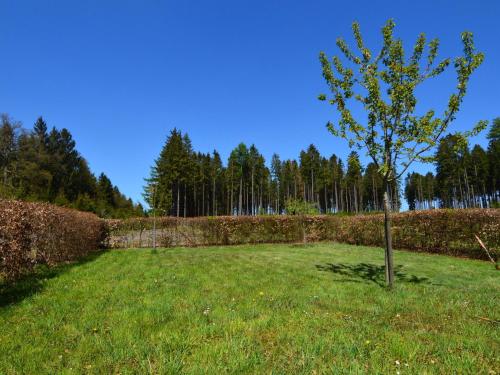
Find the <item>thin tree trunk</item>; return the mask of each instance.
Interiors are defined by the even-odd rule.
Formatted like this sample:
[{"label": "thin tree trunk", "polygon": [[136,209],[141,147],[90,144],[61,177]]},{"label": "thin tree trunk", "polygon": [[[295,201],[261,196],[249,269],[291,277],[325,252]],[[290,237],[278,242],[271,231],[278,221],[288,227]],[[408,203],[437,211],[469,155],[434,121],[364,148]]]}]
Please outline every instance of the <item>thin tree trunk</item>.
[{"label": "thin tree trunk", "polygon": [[177,209],[176,216],[179,217],[180,203],[180,192],[179,183],[177,183]]},{"label": "thin tree trunk", "polygon": [[187,205],[187,194],[186,190],[187,192],[186,184],[184,184],[184,217],[186,217]]},{"label": "thin tree trunk", "polygon": [[340,211],[344,211],[344,202],[343,189],[341,184],[340,189],[340,195],[339,193],[340,199]]},{"label": "thin tree trunk", "polygon": [[213,213],[212,211],[213,216],[217,216],[216,198],[216,181],[214,177],[213,182]]},{"label": "thin tree trunk", "polygon": [[353,186],[354,204],[354,209],[355,213],[358,213],[359,211],[358,200],[358,196],[356,188],[356,187],[355,183]]},{"label": "thin tree trunk", "polygon": [[386,283],[389,288],[392,288],[394,283],[393,255],[392,248],[391,220],[390,215],[390,207],[388,190],[389,186],[385,181],[384,202],[384,220],[385,242],[385,269]]},{"label": "thin tree trunk", "polygon": [[194,193],[194,211],[196,216],[200,216],[199,215],[198,205],[197,198],[196,181],[195,179],[193,183]]},{"label": "thin tree trunk", "polygon": [[254,169],[252,169],[251,188],[251,214],[252,216],[255,215],[255,207],[254,190]]},{"label": "thin tree trunk", "polygon": [[245,184],[244,193],[243,192],[244,201],[243,208],[244,206],[243,213],[245,215],[249,215],[250,199],[250,187]]},{"label": "thin tree trunk", "polygon": [[277,214],[280,214],[280,190],[279,181],[278,179],[277,186]]},{"label": "thin tree trunk", "polygon": [[340,212],[339,211],[338,193],[337,186],[337,181],[335,181],[335,205],[336,213]]},{"label": "thin tree trunk", "polygon": [[315,194],[314,189],[314,170],[311,170],[311,199],[314,204],[315,195],[314,197]]},{"label": "thin tree trunk", "polygon": [[239,202],[238,215],[242,215],[242,209],[243,201],[242,192],[243,194],[242,187],[242,177],[240,178],[239,195]]},{"label": "thin tree trunk", "polygon": [[325,183],[324,188],[324,199],[325,203],[324,212],[326,214],[328,210],[328,205],[327,194],[328,196],[327,190],[327,186]]},{"label": "thin tree trunk", "polygon": [[230,203],[231,201],[230,210],[230,215],[233,215],[234,209],[233,211],[234,205],[234,190],[233,175],[233,171],[231,170],[231,194]]}]

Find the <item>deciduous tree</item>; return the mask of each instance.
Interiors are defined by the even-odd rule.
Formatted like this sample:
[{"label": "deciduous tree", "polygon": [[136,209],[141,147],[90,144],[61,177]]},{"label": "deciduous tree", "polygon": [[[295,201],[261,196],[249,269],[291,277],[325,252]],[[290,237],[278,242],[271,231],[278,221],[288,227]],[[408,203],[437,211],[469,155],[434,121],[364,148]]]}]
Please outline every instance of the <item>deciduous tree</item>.
[{"label": "deciduous tree", "polygon": [[[332,134],[346,139],[351,147],[365,150],[377,167],[383,179],[385,194],[385,227],[386,245],[385,264],[387,286],[392,287],[394,280],[390,223],[390,212],[389,191],[391,182],[397,181],[414,161],[425,162],[433,161],[429,151],[435,147],[456,116],[465,95],[471,74],[480,66],[484,58],[483,54],[475,50],[472,33],[468,32],[462,33],[463,55],[453,59],[457,77],[457,89],[450,97],[446,108],[442,114],[432,109],[417,115],[416,107],[417,103],[416,90],[422,83],[443,73],[453,60],[447,58],[436,63],[440,41],[433,39],[427,45],[427,57],[423,60],[426,47],[426,37],[423,33],[419,35],[410,55],[405,57],[402,40],[395,37],[393,32],[395,25],[394,20],[389,20],[382,29],[383,42],[379,52],[373,53],[364,43],[358,22],[354,22],[352,26],[358,52],[354,52],[341,37],[336,43],[344,58],[335,56],[330,61],[324,52],[319,53],[323,76],[330,90],[330,95],[322,94],[318,98],[336,107],[340,117],[336,123],[330,122],[327,126]],[[362,105],[367,114],[367,120],[356,120],[351,109],[354,101]],[[486,126],[485,122],[480,121],[471,131],[460,134],[461,140],[477,133]]]}]

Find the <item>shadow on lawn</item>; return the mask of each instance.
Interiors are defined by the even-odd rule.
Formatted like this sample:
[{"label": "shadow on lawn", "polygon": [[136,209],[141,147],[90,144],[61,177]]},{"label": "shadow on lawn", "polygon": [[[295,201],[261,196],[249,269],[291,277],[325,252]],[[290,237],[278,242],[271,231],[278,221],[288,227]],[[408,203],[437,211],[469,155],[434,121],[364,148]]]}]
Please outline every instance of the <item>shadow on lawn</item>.
[{"label": "shadow on lawn", "polygon": [[[347,281],[356,282],[361,282],[359,279],[365,280],[367,282],[373,282],[381,286],[385,286],[385,266],[366,263],[351,264],[337,263],[339,264],[328,263],[325,265],[316,265],[316,268],[321,271],[331,272],[333,273],[352,278],[353,279],[345,279],[335,280],[343,282]],[[395,279],[399,281],[418,284],[427,282],[430,280],[426,277],[420,277],[413,275],[409,275],[402,272],[403,265],[396,265],[394,269]]]},{"label": "shadow on lawn", "polygon": [[29,274],[14,282],[8,283],[0,283],[0,308],[8,306],[17,303],[30,296],[43,290],[46,281],[63,274],[76,266],[90,262],[96,259],[106,252],[106,250],[103,251],[95,252],[77,261],[59,265],[50,268],[44,265],[38,266],[33,273]]}]

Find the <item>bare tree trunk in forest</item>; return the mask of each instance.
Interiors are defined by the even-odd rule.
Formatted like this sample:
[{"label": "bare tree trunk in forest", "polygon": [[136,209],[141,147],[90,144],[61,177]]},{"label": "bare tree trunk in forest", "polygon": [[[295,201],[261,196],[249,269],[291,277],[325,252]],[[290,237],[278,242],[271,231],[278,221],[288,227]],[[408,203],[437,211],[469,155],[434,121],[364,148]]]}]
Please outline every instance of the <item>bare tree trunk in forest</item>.
[{"label": "bare tree trunk in forest", "polygon": [[280,214],[280,190],[279,181],[278,179],[277,188],[277,210],[276,208],[277,214]]},{"label": "bare tree trunk in forest", "polygon": [[360,188],[358,188],[358,209],[359,211],[363,211],[363,198],[362,189]]},{"label": "bare tree trunk in forest", "polygon": [[464,175],[467,192],[467,197],[469,204],[468,202],[469,207],[473,207],[474,203],[474,201],[473,197],[471,193],[471,185],[469,184],[468,173],[467,175],[467,170],[468,169],[464,168]]},{"label": "bare tree trunk in forest", "polygon": [[183,208],[184,213],[184,217],[186,217],[187,205],[187,191],[186,184],[184,184],[184,210]]},{"label": "bare tree trunk in forest", "polygon": [[268,182],[268,190],[266,206],[266,212],[269,213],[272,209],[271,192],[271,180],[269,177]]},{"label": "bare tree trunk in forest", "polygon": [[340,190],[339,194],[340,200],[340,211],[344,211],[344,206],[343,195],[343,191],[342,186],[340,186]]},{"label": "bare tree trunk in forest", "polygon": [[194,211],[196,216],[199,216],[198,204],[197,199],[197,195],[196,182],[193,183],[194,195]]},{"label": "bare tree trunk in forest", "polygon": [[180,205],[180,187],[178,182],[177,185],[177,209],[176,216],[179,217]]},{"label": "bare tree trunk in forest", "polygon": [[243,181],[241,176],[240,180],[239,189],[239,202],[238,215],[242,215],[243,198],[242,195],[243,191],[242,190],[242,185]]},{"label": "bare tree trunk in forest", "polygon": [[311,170],[311,190],[310,194],[311,196],[311,200],[313,203],[315,198],[314,195],[314,172],[315,171]]},{"label": "bare tree trunk in forest", "polygon": [[212,211],[213,216],[217,216],[216,198],[216,181],[214,177],[213,182],[213,208],[213,213]]},{"label": "bare tree trunk in forest", "polygon": [[324,200],[325,204],[324,209],[324,213],[326,214],[328,210],[328,206],[327,193],[327,186],[325,183],[324,188]]},{"label": "bare tree trunk in forest", "polygon": [[357,185],[353,184],[353,189],[354,205],[354,209],[355,213],[358,213],[358,200],[356,186]]},{"label": "bare tree trunk in forest", "polygon": [[233,175],[233,171],[231,171],[231,196],[230,200],[231,204],[230,207],[230,215],[233,215],[234,209],[234,193],[233,195],[234,190]]},{"label": "bare tree trunk in forest", "polygon": [[353,211],[352,198],[350,189],[347,186],[346,191],[347,209],[350,213],[351,212]]},{"label": "bare tree trunk in forest", "polygon": [[262,179],[261,180],[261,184],[259,188],[260,192],[260,200],[259,209],[262,209],[263,205],[263,187],[264,185]]},{"label": "bare tree trunk in forest", "polygon": [[337,181],[335,181],[335,187],[334,185],[335,195],[335,210],[337,214],[339,211],[338,193],[337,185]]},{"label": "bare tree trunk in forest", "polygon": [[420,207],[420,202],[423,202],[423,200],[422,183],[421,178],[418,178],[417,191],[417,196],[418,198],[416,204],[416,209],[420,209],[423,207]]},{"label": "bare tree trunk in forest", "polygon": [[249,195],[250,195],[248,190],[248,186],[245,186],[245,198],[246,196],[245,205],[245,214],[248,215],[249,213]]},{"label": "bare tree trunk in forest", "polygon": [[252,167],[251,185],[251,215],[255,215],[255,208],[254,191],[254,170]]},{"label": "bare tree trunk in forest", "polygon": [[460,175],[458,177],[459,184],[460,200],[462,208],[464,208],[464,199],[462,185]]},{"label": "bare tree trunk in forest", "polygon": [[202,216],[205,216],[205,185],[203,181],[202,184]]},{"label": "bare tree trunk in forest", "polygon": [[486,193],[486,189],[484,181],[482,185],[483,189],[483,208],[485,208],[489,207],[488,203],[488,194]]}]

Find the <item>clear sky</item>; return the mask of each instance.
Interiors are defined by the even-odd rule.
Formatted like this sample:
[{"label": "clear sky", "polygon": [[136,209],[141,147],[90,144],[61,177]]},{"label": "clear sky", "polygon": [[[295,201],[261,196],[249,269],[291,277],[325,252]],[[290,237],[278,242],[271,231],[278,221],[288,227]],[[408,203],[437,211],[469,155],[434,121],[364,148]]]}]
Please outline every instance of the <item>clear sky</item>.
[{"label": "clear sky", "polygon": [[[370,1],[184,0],[171,1],[149,0],[90,0],[84,1],[52,0],[1,0],[0,5],[0,112],[6,112],[29,128],[41,114],[51,126],[68,128],[76,139],[78,149],[86,158],[95,173],[105,172],[124,193],[136,200],[141,199],[142,185],[170,130],[176,127],[189,134],[196,150],[207,152],[217,148],[225,159],[238,142],[254,143],[269,161],[274,151],[284,158],[297,158],[300,150],[314,143],[323,155],[337,154],[345,159],[349,151],[345,142],[330,135],[325,128],[325,122],[338,118],[332,108],[317,100],[317,94],[326,91],[318,59],[320,49],[331,55],[337,52],[334,40],[340,35],[352,42],[350,26],[354,19],[360,22],[367,45],[374,50],[380,46],[380,29],[389,17],[396,20],[396,34],[406,42],[409,51],[419,32],[442,39],[441,57],[456,56],[461,52],[460,31],[474,31],[476,46],[486,54],[486,61],[473,76],[463,107],[451,129],[467,129],[479,120],[500,116],[500,27],[500,1],[427,0],[423,1]],[[421,88],[419,108],[441,111],[455,85],[452,74]],[[472,141],[486,146],[485,136],[481,135]],[[416,165],[414,169],[424,171],[430,168]]]}]

